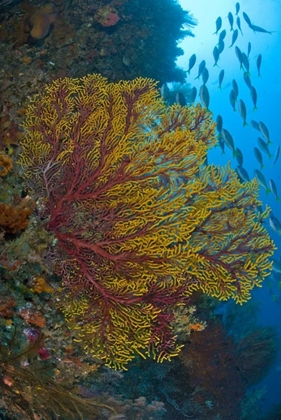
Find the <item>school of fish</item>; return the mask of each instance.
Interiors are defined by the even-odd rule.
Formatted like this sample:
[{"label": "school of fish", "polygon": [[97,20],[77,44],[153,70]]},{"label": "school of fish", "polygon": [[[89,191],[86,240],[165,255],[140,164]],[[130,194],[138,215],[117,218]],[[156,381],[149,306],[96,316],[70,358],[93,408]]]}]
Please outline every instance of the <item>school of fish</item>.
[{"label": "school of fish", "polygon": [[[239,96],[239,87],[237,82],[234,78],[230,84],[229,101],[234,112],[237,109],[241,117],[243,126],[249,126],[257,131],[257,143],[253,148],[253,154],[259,165],[259,169],[255,169],[254,173],[259,183],[265,189],[266,194],[272,193],[276,200],[281,201],[278,195],[277,186],[272,178],[268,182],[262,172],[264,166],[264,155],[272,160],[272,167],[278,161],[280,153],[280,145],[272,153],[271,146],[272,143],[269,130],[264,121],[247,120],[247,110],[245,102]],[[244,21],[249,28],[255,33],[270,34],[273,32],[266,29],[253,23],[247,12],[240,12],[240,2],[235,3],[235,15],[230,11],[227,16],[229,30],[232,34],[231,44],[226,46],[233,49],[243,74],[243,80],[249,90],[249,94],[253,105],[253,111],[258,110],[258,92],[251,79],[250,64],[250,55],[252,47],[251,42],[248,42],[247,51],[242,51],[236,44],[239,36],[243,36],[241,21]],[[241,150],[235,146],[235,142],[233,137],[229,131],[224,127],[223,118],[220,114],[216,118],[218,138],[218,143],[224,153],[226,145],[232,151],[233,157],[237,162],[236,172],[242,182],[250,182],[249,174],[243,165],[243,154]],[[172,103],[176,102],[182,105],[195,102],[198,95],[202,105],[208,109],[210,105],[210,94],[207,85],[209,77],[209,72],[206,66],[206,61],[202,60],[199,64],[196,79],[200,79],[202,82],[198,92],[195,86],[192,87],[187,99],[182,93],[178,92],[179,95],[173,98]],[[226,47],[225,41],[227,30],[222,28],[223,24],[223,20],[220,15],[215,22],[215,31],[213,34],[218,36],[218,40],[213,50],[214,67],[218,67],[220,56]],[[277,217],[271,213],[269,220],[269,224],[271,228],[276,234],[281,235],[281,223]],[[255,60],[255,64],[257,77],[261,77],[262,54],[258,54]],[[191,72],[195,65],[197,60],[196,54],[192,54],[189,60],[187,73],[191,76]],[[218,76],[218,87],[221,91],[226,71],[221,69]],[[164,92],[160,91],[162,96],[166,101],[168,93],[165,98]],[[167,85],[163,85],[161,89],[167,89]],[[273,269],[277,266],[279,264],[274,264]],[[242,14],[241,19],[238,13]],[[171,91],[168,95],[172,96]]]}]

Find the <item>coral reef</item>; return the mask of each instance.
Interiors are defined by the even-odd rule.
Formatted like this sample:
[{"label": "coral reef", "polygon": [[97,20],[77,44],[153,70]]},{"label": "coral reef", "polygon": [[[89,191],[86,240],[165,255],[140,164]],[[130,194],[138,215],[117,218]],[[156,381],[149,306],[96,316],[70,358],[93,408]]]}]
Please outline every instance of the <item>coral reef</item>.
[{"label": "coral reef", "polygon": [[204,164],[208,149],[215,144],[214,125],[208,112],[199,105],[195,107],[165,106],[152,80],[139,78],[131,82],[109,83],[101,75],[92,75],[79,79],[63,79],[55,81],[31,101],[24,126],[25,138],[22,142],[23,152],[18,160],[24,169],[28,185],[38,197],[45,197],[41,215],[47,222],[47,229],[54,233],[59,243],[56,251],[57,273],[62,275],[65,295],[60,304],[71,329],[77,330],[77,341],[82,342],[86,350],[111,366],[121,368],[138,353],[144,356],[148,354],[160,361],[178,354],[180,349],[171,326],[174,305],[186,302],[194,291],[200,289],[205,293],[223,300],[233,298],[241,304],[250,298],[250,290],[261,283],[270,272],[271,264],[269,258],[274,250],[274,245],[264,227],[257,219],[255,209],[258,204],[258,182],[241,184],[236,174],[229,167],[221,168]]}]

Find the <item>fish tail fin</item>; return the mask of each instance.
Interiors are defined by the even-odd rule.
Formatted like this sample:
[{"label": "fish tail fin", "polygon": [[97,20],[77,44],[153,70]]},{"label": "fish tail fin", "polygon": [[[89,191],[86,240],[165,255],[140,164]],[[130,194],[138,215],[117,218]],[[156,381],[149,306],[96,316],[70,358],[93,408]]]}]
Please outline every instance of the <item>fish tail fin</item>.
[{"label": "fish tail fin", "polygon": [[278,197],[276,197],[276,201],[279,202],[281,202],[281,199]]},{"label": "fish tail fin", "polygon": [[233,158],[234,158],[239,154],[234,148],[233,153]]},{"label": "fish tail fin", "polygon": [[258,110],[257,106],[254,106],[253,111],[254,112],[256,110]]},{"label": "fish tail fin", "polygon": [[194,80],[199,79],[200,75],[198,75],[198,76],[194,78]]},{"label": "fish tail fin", "polygon": [[243,127],[248,126],[250,125],[245,121],[244,120]]},{"label": "fish tail fin", "polygon": [[271,193],[271,189],[270,188],[266,188],[265,191],[266,191],[266,195],[269,195],[267,194]]},{"label": "fish tail fin", "polygon": [[271,143],[272,144],[274,143],[269,139],[268,138],[267,145],[268,147]]},{"label": "fish tail fin", "polygon": [[264,170],[262,169],[265,168],[264,164],[261,164],[260,170]]}]

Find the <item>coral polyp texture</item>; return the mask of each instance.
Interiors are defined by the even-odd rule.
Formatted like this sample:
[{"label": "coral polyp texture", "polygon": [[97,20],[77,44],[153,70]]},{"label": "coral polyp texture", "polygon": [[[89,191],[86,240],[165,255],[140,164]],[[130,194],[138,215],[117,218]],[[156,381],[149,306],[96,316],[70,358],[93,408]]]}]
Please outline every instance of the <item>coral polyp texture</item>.
[{"label": "coral polyp texture", "polygon": [[273,253],[274,245],[256,213],[259,188],[256,180],[241,184],[235,172],[228,166],[223,168],[205,164],[207,151],[216,144],[215,125],[209,112],[199,105],[187,107],[174,106],[166,107],[153,80],[142,78],[110,84],[102,76],[93,74],[79,79],[60,79],[47,86],[40,96],[34,97],[29,105],[24,126],[25,133],[20,160],[29,186],[42,202],[41,210],[47,221],[47,228],[55,234],[58,240],[56,256],[57,269],[63,280],[63,291],[60,297],[60,305],[70,327],[86,350],[112,367],[123,368],[138,353],[144,357],[149,355],[160,361],[176,356],[180,350],[172,326],[175,306],[187,303],[190,295],[198,289],[221,300],[232,298],[239,303],[247,301],[254,286],[259,286],[270,271],[271,265],[269,258]]}]

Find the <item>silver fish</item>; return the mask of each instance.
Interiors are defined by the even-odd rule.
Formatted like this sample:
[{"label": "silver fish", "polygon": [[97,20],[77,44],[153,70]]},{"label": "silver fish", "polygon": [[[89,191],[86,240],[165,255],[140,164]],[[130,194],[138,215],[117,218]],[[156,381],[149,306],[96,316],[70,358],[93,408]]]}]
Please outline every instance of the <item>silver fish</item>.
[{"label": "silver fish", "polygon": [[250,90],[250,94],[253,102],[254,107],[253,110],[254,111],[258,109],[257,106],[257,92],[254,86],[251,86]]},{"label": "silver fish", "polygon": [[223,41],[226,35],[226,30],[225,29],[221,31],[219,35],[218,45],[221,41]]},{"label": "silver fish", "polygon": [[273,31],[269,31],[263,28],[253,24],[249,25],[249,27],[255,32],[260,32],[270,34],[272,34]]},{"label": "silver fish", "polygon": [[243,165],[243,156],[242,151],[238,148],[236,148],[236,158],[238,165],[242,167]]},{"label": "silver fish", "polygon": [[276,201],[280,201],[280,197],[279,199],[277,189],[275,182],[271,179],[270,178],[269,184],[271,191],[273,194],[276,200]]},{"label": "silver fish", "polygon": [[235,106],[237,98],[233,89],[231,89],[229,96],[229,98],[231,105],[233,109],[233,111],[236,111],[236,107]]},{"label": "silver fish", "polygon": [[196,78],[194,79],[197,79],[201,76],[204,69],[206,65],[206,61],[204,60],[202,60],[199,65],[198,72],[198,74]]},{"label": "silver fish", "polygon": [[224,78],[225,71],[222,69],[219,74],[219,79],[218,77],[219,83],[219,87],[221,90],[221,86]]},{"label": "silver fish", "polygon": [[194,54],[190,57],[189,62],[188,73],[189,75],[192,68],[193,68],[196,62],[196,54]]},{"label": "silver fish", "polygon": [[223,125],[223,120],[221,116],[221,115],[218,114],[216,120],[216,125],[217,123],[216,128],[218,133],[221,134],[222,129]]},{"label": "silver fish", "polygon": [[244,72],[243,77],[245,82],[249,89],[251,89],[252,83],[251,85],[251,80],[249,74],[246,72]]},{"label": "silver fish", "polygon": [[190,103],[194,103],[197,96],[197,88],[194,86],[193,86],[190,92]]},{"label": "silver fish", "polygon": [[233,31],[233,26],[234,20],[233,15],[230,11],[228,14],[228,19],[230,26],[230,31]]},{"label": "silver fish", "polygon": [[207,68],[205,66],[202,73],[202,78],[203,84],[206,84],[209,78],[209,72]]},{"label": "silver fish", "polygon": [[220,148],[221,146],[222,154],[225,154],[225,149],[224,151],[225,147],[225,143],[221,135],[218,136],[218,141]]},{"label": "silver fish", "polygon": [[240,68],[242,68],[243,63],[242,54],[241,49],[240,51],[239,47],[235,46],[235,52],[240,64]]},{"label": "silver fish", "polygon": [[237,83],[235,79],[233,79],[232,82],[232,87],[234,91],[236,98],[236,100],[239,94],[238,84]]},{"label": "silver fish", "polygon": [[267,194],[272,191],[268,188],[268,187],[265,179],[263,175],[259,170],[255,169],[255,171],[254,172],[257,179],[261,186],[266,190],[266,194]]},{"label": "silver fish", "polygon": [[238,103],[238,109],[243,121],[243,126],[244,126],[248,125],[246,120],[247,116],[247,113],[246,106],[243,100],[241,98]]},{"label": "silver fish", "polygon": [[221,133],[226,145],[231,149],[233,153],[233,157],[237,156],[236,155],[234,143],[234,141],[231,135],[228,130],[227,130],[223,128],[221,132]]},{"label": "silver fish", "polygon": [[220,40],[217,46],[218,51],[219,55],[221,54],[225,47],[225,44],[223,40]]},{"label": "silver fish", "polygon": [[185,106],[186,104],[186,99],[182,92],[177,92],[176,95],[175,99],[177,104],[179,104],[181,106]]},{"label": "silver fish", "polygon": [[275,154],[274,160],[272,166],[276,163],[279,157],[280,151],[280,146],[277,146],[277,148]]},{"label": "silver fish", "polygon": [[258,73],[258,77],[261,77],[260,71],[262,60],[262,56],[260,53],[257,58],[256,64],[257,66]]},{"label": "silver fish", "polygon": [[250,67],[249,63],[249,60],[247,56],[243,51],[242,54],[242,63],[244,67],[247,72],[248,74],[249,72]]},{"label": "silver fish", "polygon": [[208,109],[209,107],[210,97],[208,89],[204,83],[200,88],[200,92],[199,93],[202,104],[202,105]]},{"label": "silver fish", "polygon": [[213,50],[213,56],[215,61],[214,66],[218,66],[217,63],[219,59],[219,51],[216,45]]},{"label": "silver fish", "polygon": [[255,147],[254,148],[254,154],[256,158],[261,166],[260,170],[261,169],[262,170],[264,168],[262,155],[259,149]]},{"label": "silver fish", "polygon": [[269,156],[270,159],[272,156],[268,148],[268,145],[267,144],[262,138],[258,137],[258,142],[259,146],[263,152]]},{"label": "silver fish", "polygon": [[269,131],[266,125],[261,121],[260,120],[259,127],[259,128],[263,136],[267,141],[267,145],[269,145],[271,143],[270,138]]},{"label": "silver fish", "polygon": [[251,50],[251,42],[248,42],[247,56],[249,57]]},{"label": "silver fish", "polygon": [[165,82],[161,87],[160,90],[160,94],[163,100],[166,101],[169,99],[170,95],[170,90]]},{"label": "silver fish", "polygon": [[238,29],[235,29],[232,36],[232,42],[230,46],[228,47],[231,48],[233,46],[236,41],[238,37]]},{"label": "silver fish", "polygon": [[244,12],[243,11],[243,15],[244,19],[248,25],[250,27],[252,24],[250,19],[248,15]]},{"label": "silver fish", "polygon": [[216,32],[215,30],[214,34],[217,34],[221,28],[222,26],[222,18],[219,16],[216,20]]},{"label": "silver fish", "polygon": [[247,182],[251,181],[250,180],[250,178],[246,170],[243,166],[238,166],[236,169],[237,172],[242,181]]},{"label": "silver fish", "polygon": [[258,131],[260,131],[259,123],[257,121],[253,120],[251,120],[251,123],[252,127]]},{"label": "silver fish", "polygon": [[239,16],[237,16],[236,21],[237,26],[242,36],[243,36],[243,33],[241,27],[241,21]]},{"label": "silver fish", "polygon": [[281,235],[281,224],[279,220],[273,215],[272,214],[269,218],[269,222],[270,226],[274,232],[280,235]]}]

